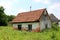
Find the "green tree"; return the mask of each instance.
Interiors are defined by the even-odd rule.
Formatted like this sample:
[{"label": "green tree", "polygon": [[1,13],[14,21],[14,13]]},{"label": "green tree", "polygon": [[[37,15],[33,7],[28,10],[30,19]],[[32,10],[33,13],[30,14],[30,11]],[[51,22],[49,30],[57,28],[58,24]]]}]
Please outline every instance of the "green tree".
[{"label": "green tree", "polygon": [[8,22],[12,21],[15,17],[14,15],[10,15],[9,17],[7,14]]},{"label": "green tree", "polygon": [[0,26],[6,26],[7,24],[7,17],[5,13],[4,14],[4,9],[1,5],[0,8]]}]

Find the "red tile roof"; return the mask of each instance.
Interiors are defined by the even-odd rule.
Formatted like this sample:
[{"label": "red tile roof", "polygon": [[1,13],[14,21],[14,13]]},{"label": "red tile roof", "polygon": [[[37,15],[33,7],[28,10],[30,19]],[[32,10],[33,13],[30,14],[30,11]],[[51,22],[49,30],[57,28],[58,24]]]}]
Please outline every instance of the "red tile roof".
[{"label": "red tile roof", "polygon": [[39,9],[41,10],[36,10],[29,12],[31,11],[27,12],[19,13],[15,19],[13,19],[12,23],[24,22],[33,22],[39,20],[39,18],[40,18],[42,14],[45,9]]}]

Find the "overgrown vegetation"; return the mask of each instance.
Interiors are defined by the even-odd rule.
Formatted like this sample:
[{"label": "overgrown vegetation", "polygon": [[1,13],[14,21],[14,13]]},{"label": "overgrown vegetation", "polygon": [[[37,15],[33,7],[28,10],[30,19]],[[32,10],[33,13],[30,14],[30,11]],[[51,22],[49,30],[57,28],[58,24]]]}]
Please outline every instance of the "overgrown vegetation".
[{"label": "overgrown vegetation", "polygon": [[8,21],[8,22],[12,21],[15,17],[14,15],[7,15]]},{"label": "overgrown vegetation", "polygon": [[10,15],[10,16],[5,14],[4,9],[5,11],[4,7],[0,6],[0,26],[7,26],[9,22],[13,20],[15,17],[14,15]]},{"label": "overgrown vegetation", "polygon": [[[13,30],[13,28],[9,26],[7,27],[2,27],[4,26],[0,27],[0,40],[60,40],[60,27],[58,27],[58,25],[54,25],[54,27],[50,29],[46,29],[42,32],[37,32],[39,33],[35,32],[29,32],[25,31]],[[57,28],[59,30],[56,30],[56,28],[53,28],[56,26]],[[52,26],[53,26],[53,25],[52,24]]]},{"label": "overgrown vegetation", "polygon": [[6,26],[7,24],[7,17],[5,13],[4,14],[4,9],[1,5],[0,10],[0,26],[3,26],[1,25]]}]

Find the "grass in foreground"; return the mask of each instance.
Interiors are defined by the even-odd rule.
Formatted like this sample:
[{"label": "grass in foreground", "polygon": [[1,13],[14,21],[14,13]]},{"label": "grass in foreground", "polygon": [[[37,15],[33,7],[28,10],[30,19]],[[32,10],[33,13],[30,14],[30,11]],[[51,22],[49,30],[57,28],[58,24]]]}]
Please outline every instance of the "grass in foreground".
[{"label": "grass in foreground", "polygon": [[0,40],[60,40],[60,29],[59,31],[51,30],[53,29],[46,30],[40,33],[41,32],[35,33],[37,32],[31,32],[23,31],[13,30],[13,28],[11,27],[0,27]]}]

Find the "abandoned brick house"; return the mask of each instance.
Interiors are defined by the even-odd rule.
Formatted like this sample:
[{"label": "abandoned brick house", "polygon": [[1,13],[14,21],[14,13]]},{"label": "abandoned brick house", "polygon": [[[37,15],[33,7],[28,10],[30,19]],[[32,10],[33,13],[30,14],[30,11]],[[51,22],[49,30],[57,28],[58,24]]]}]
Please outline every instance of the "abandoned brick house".
[{"label": "abandoned brick house", "polygon": [[25,30],[30,31],[39,32],[43,29],[47,28],[51,28],[51,22],[50,18],[46,9],[38,9],[40,10],[36,10],[27,12],[20,13],[15,17],[17,18],[13,19],[12,24],[13,24],[13,28],[20,30]]}]

